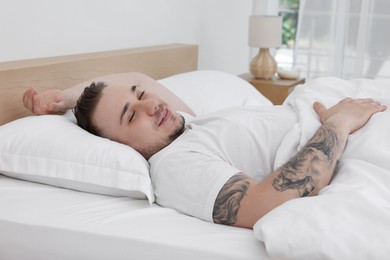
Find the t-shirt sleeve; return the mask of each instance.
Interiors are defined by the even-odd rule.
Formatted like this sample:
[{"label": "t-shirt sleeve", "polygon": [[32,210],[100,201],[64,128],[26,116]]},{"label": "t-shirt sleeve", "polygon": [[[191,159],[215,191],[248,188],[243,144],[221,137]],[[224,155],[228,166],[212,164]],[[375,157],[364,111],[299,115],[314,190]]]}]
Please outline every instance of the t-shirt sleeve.
[{"label": "t-shirt sleeve", "polygon": [[173,208],[183,213],[211,222],[213,222],[212,216],[214,204],[218,194],[225,183],[234,175],[240,171],[223,160],[215,156],[202,154],[197,152],[186,151],[176,152],[176,153],[164,156],[163,163],[157,161],[151,164],[151,174],[153,186],[156,197],[156,202],[161,206]]}]

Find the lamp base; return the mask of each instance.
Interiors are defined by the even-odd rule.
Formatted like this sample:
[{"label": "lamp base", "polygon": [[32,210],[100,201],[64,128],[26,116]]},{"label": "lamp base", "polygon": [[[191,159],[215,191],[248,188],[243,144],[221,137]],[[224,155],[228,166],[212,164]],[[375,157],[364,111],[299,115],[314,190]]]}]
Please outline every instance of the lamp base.
[{"label": "lamp base", "polygon": [[252,75],[256,78],[261,79],[271,79],[275,74],[277,70],[277,63],[275,59],[271,56],[268,48],[260,48],[259,52],[258,52],[257,56],[254,57],[250,63],[250,71]]}]

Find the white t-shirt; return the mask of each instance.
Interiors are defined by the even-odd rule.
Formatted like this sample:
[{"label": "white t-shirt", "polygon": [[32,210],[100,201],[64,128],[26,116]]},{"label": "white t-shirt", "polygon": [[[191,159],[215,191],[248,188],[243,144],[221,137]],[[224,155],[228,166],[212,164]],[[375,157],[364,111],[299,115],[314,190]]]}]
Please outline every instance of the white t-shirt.
[{"label": "white t-shirt", "polygon": [[194,118],[186,123],[186,131],[172,143],[149,159],[151,167],[151,176],[157,203],[165,207],[173,208],[181,212],[212,222],[213,207],[218,194],[225,183],[236,173],[243,172],[260,180],[273,171],[274,159],[278,148],[286,134],[297,121],[296,113],[289,107],[279,106],[266,106],[262,107],[242,107],[226,109],[206,115]]}]

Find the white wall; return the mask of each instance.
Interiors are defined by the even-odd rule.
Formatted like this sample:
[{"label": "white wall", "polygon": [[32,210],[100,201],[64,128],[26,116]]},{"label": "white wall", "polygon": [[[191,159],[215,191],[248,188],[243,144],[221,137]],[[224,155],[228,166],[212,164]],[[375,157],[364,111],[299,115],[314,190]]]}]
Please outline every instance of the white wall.
[{"label": "white wall", "polygon": [[252,14],[254,6],[258,11],[261,6],[255,4],[256,0],[83,0],[0,0],[0,61],[6,61],[100,51],[172,43],[190,43],[199,45],[199,69],[214,69],[237,74],[247,72],[250,53],[247,43],[248,17]]}]

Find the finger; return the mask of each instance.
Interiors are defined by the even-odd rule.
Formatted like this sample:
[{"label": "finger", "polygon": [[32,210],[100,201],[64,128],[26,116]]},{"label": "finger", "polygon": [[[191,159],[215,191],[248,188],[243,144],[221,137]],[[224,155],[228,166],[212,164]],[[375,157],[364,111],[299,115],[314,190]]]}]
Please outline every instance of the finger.
[{"label": "finger", "polygon": [[371,98],[360,98],[362,99],[357,99],[358,102],[363,103],[371,103],[375,101]]},{"label": "finger", "polygon": [[40,114],[40,109],[39,102],[40,104],[39,97],[37,95],[33,95],[35,96],[32,96],[31,101],[32,99],[31,103],[32,103],[31,107],[31,111],[35,114]]},{"label": "finger", "polygon": [[374,104],[373,102],[375,111],[380,112],[382,112],[386,110],[387,108],[387,106],[385,105],[380,104],[379,102],[375,102]]},{"label": "finger", "polygon": [[28,96],[31,91],[31,88],[27,88],[29,89],[26,89],[23,95],[23,103],[26,103],[26,100]]},{"label": "finger", "polygon": [[325,110],[326,112],[326,109],[324,105],[322,103],[318,102],[314,102],[313,105],[313,107],[315,111],[318,115],[321,115]]},{"label": "finger", "polygon": [[354,104],[368,108],[374,106],[381,106],[381,104],[373,99],[371,98],[363,98],[355,99],[347,98],[341,101],[342,102],[347,102],[351,104]]},{"label": "finger", "polygon": [[29,90],[28,88],[23,94],[22,101],[23,101],[23,105],[26,107],[27,102],[26,101]]},{"label": "finger", "polygon": [[345,102],[356,103],[360,104],[365,103],[369,103],[375,101],[371,98],[354,98],[354,99],[350,97],[347,97],[343,99],[338,103]]},{"label": "finger", "polygon": [[37,91],[33,88],[28,88],[30,89],[26,90],[23,96],[23,103],[26,108],[32,111],[33,109],[33,95],[34,97],[37,93]]},{"label": "finger", "polygon": [[66,106],[64,101],[60,101],[58,102],[49,104],[47,107],[48,112],[50,113],[54,113],[61,114],[65,112],[66,112]]},{"label": "finger", "polygon": [[38,95],[34,95],[32,98],[33,101],[31,102],[33,103],[32,108],[33,113],[39,115],[47,114],[48,112],[48,105],[42,97]]},{"label": "finger", "polygon": [[386,108],[386,106],[381,104],[379,101],[375,101],[374,99],[370,98],[369,99],[365,99],[364,103],[363,104],[367,107],[371,107],[375,109],[373,110],[384,111]]},{"label": "finger", "polygon": [[377,107],[379,107],[377,108],[381,111],[383,111],[387,109],[387,106],[382,104],[378,101],[373,100],[373,104]]}]

